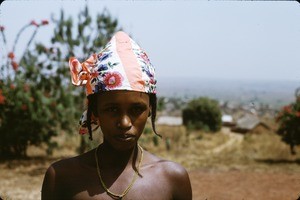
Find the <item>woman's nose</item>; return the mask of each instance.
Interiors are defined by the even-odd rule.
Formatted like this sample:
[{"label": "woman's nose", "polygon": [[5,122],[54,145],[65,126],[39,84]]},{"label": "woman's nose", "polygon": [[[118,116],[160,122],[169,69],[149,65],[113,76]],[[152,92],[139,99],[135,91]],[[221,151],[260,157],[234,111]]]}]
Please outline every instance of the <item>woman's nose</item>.
[{"label": "woman's nose", "polygon": [[132,123],[130,117],[127,115],[122,115],[122,116],[119,121],[117,125],[119,127],[117,128],[126,129],[130,129],[132,127]]}]

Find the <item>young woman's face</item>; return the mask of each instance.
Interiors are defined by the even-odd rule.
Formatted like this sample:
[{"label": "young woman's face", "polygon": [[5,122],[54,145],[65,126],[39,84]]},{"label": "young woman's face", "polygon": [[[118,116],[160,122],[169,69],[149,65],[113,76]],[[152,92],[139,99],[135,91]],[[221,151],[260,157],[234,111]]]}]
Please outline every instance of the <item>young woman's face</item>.
[{"label": "young woman's face", "polygon": [[97,106],[98,118],[102,132],[103,132],[105,142],[109,142],[110,145],[117,150],[124,150],[128,149],[133,148],[138,140],[142,133],[150,111],[149,96],[148,94],[139,92],[131,91],[125,91],[122,90],[118,91],[114,91],[104,92],[98,95],[97,100]]}]

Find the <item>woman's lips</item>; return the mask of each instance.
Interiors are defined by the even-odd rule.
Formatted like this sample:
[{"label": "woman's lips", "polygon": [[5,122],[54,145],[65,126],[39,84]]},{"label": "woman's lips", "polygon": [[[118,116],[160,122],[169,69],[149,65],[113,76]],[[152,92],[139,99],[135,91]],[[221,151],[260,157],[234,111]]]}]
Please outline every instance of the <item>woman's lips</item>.
[{"label": "woman's lips", "polygon": [[135,135],[129,134],[118,134],[120,135],[116,135],[115,138],[120,141],[130,141],[135,139]]}]

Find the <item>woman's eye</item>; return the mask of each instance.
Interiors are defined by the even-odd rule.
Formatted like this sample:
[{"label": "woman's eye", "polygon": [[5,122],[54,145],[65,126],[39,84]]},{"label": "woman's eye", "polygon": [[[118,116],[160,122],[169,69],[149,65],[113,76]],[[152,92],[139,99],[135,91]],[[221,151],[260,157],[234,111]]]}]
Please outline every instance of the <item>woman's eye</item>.
[{"label": "woman's eye", "polygon": [[136,106],[132,108],[133,113],[136,114],[140,114],[145,111],[145,108],[141,106]]},{"label": "woman's eye", "polygon": [[118,112],[118,108],[114,107],[109,107],[104,110],[107,112],[115,113]]}]

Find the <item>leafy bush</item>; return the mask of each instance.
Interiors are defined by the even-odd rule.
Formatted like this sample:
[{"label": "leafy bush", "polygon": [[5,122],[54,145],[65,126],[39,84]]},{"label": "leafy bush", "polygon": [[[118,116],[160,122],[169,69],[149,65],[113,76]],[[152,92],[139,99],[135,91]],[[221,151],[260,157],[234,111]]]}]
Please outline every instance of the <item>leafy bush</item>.
[{"label": "leafy bush", "polygon": [[275,121],[279,123],[279,127],[277,131],[278,134],[281,135],[283,141],[288,144],[290,145],[291,153],[292,154],[296,154],[296,152],[294,148],[295,145],[299,145],[300,143],[300,98],[299,91],[300,93],[300,89],[299,87],[296,91],[296,100],[295,102],[288,105],[284,106],[278,114]]},{"label": "leafy bush", "polygon": [[[46,19],[39,23],[32,21],[21,29],[17,35],[11,52],[8,52],[6,57],[1,61],[0,94],[0,148],[0,156],[4,157],[25,156],[27,147],[29,144],[37,145],[44,141],[48,141],[50,144],[50,138],[56,134],[55,129],[57,125],[55,118],[60,118],[57,108],[62,106],[56,106],[56,99],[51,97],[50,90],[45,90],[45,87],[51,87],[47,83],[43,82],[44,78],[40,73],[41,69],[36,63],[37,57],[33,55],[37,52],[33,51],[29,51],[32,42],[39,29],[49,23]],[[18,61],[14,53],[19,38],[25,29],[32,29],[33,31],[32,35],[27,45],[25,52]],[[6,46],[5,29],[2,25],[1,30],[1,35],[4,43]]]},{"label": "leafy bush", "polygon": [[[86,59],[93,53],[98,52],[103,45],[105,45],[115,32],[118,24],[117,21],[112,19],[106,10],[93,21],[86,7],[78,16],[78,22],[77,26],[73,26],[73,20],[70,16],[67,20],[62,9],[59,19],[51,19],[56,26],[51,41],[51,45],[47,46],[41,43],[32,44],[39,29],[48,24],[48,20],[44,20],[39,23],[32,21],[21,29],[17,35],[11,51],[1,60],[0,77],[0,157],[7,157],[26,156],[26,150],[29,145],[40,145],[42,142],[48,144],[49,152],[57,145],[51,141],[51,137],[57,135],[59,131],[64,130],[71,132],[74,128],[82,112],[85,93],[83,88],[76,88],[70,84],[70,76],[68,62],[69,57],[76,55],[82,61]],[[25,29],[30,29],[33,31],[22,56],[18,58],[14,55],[19,38]],[[4,45],[7,45],[5,34],[5,27],[0,26],[1,37]]]},{"label": "leafy bush", "polygon": [[191,100],[187,105],[187,107],[183,109],[182,115],[183,119],[183,124],[190,129],[198,129],[203,130],[209,132],[215,132],[221,129],[221,111],[219,107],[218,102],[215,100],[204,97],[199,97],[201,98]]}]

